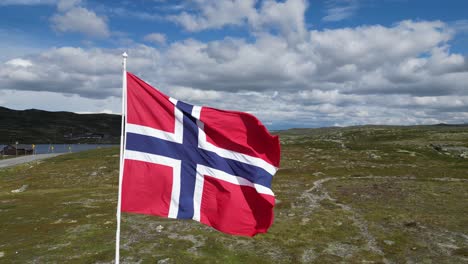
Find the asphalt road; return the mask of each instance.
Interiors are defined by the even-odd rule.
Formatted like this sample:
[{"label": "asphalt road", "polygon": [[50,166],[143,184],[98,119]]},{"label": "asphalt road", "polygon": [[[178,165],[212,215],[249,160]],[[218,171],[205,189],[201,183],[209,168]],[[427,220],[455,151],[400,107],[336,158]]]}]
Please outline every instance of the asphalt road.
[{"label": "asphalt road", "polygon": [[65,153],[53,153],[49,154],[40,154],[23,156],[15,158],[6,159],[4,160],[0,160],[0,168],[8,167],[37,160],[40,160],[58,156],[63,154]]}]

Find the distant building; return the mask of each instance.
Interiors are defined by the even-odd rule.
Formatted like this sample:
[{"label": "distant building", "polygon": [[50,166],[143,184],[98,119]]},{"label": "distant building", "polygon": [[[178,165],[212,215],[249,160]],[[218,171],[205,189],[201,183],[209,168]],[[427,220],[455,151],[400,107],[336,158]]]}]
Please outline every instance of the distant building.
[{"label": "distant building", "polygon": [[3,155],[29,155],[33,154],[33,149],[31,145],[17,144],[19,145],[9,145],[2,147],[4,148],[0,150],[0,154]]}]

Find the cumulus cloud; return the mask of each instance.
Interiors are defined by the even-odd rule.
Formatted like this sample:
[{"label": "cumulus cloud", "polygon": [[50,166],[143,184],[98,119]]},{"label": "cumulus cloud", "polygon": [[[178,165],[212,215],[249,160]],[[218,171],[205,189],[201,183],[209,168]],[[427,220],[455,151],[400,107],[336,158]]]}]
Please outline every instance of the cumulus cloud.
[{"label": "cumulus cloud", "polygon": [[[119,51],[115,50],[90,49],[86,50],[81,48],[67,47],[51,49],[36,56],[32,56],[28,59],[14,59],[6,62],[0,70],[0,86],[10,90],[45,91],[79,95],[83,97],[100,99],[112,96],[119,96],[121,83],[119,79],[121,60]],[[145,46],[137,46],[132,52],[135,56],[131,63],[136,69],[143,68],[150,68],[153,64],[153,59],[158,56],[157,51]]]},{"label": "cumulus cloud", "polygon": [[254,16],[250,16],[248,21],[255,30],[262,32],[262,31],[277,30],[291,43],[302,41],[305,36],[306,32],[304,17],[304,14],[307,8],[307,2],[304,0],[290,0],[283,2],[277,2],[272,0],[268,0],[263,2],[261,7],[258,12]]},{"label": "cumulus cloud", "polygon": [[[450,43],[457,31],[449,24],[439,21],[402,21],[391,26],[374,25],[340,29],[306,30],[304,19],[307,2],[300,0],[291,0],[280,2],[266,0],[257,5],[253,1],[222,1],[196,0],[196,13],[185,13],[189,22],[181,22],[180,17],[172,18],[189,30],[198,30],[243,24],[251,29],[253,39],[229,38],[205,42],[193,39],[177,41],[160,48],[133,43],[128,51],[129,55],[128,64],[129,70],[173,97],[196,104],[245,111],[255,114],[272,127],[308,126],[374,124],[422,124],[448,122],[458,123],[468,121],[468,62],[465,56],[450,51]],[[0,88],[13,90],[44,91],[73,95],[100,100],[118,97],[120,93],[121,51],[116,49],[64,47],[50,49],[39,54],[11,59],[0,66]],[[146,36],[145,41],[163,43],[164,36],[154,33]],[[223,20],[215,19],[221,14],[230,14]],[[231,12],[240,8],[243,12]],[[68,12],[78,7],[71,7]]]},{"label": "cumulus cloud", "polygon": [[168,16],[170,19],[179,24],[189,31],[198,31],[211,28],[220,28],[226,25],[241,25],[247,17],[254,15],[256,11],[255,6],[255,0],[198,0],[194,1],[196,12],[194,13],[189,13],[184,11],[177,15]]},{"label": "cumulus cloud", "polygon": [[94,12],[81,6],[81,0],[59,0],[57,3],[57,10],[59,11],[50,18],[51,26],[56,32],[66,32],[81,33],[88,36],[100,38],[107,37],[110,35],[107,23],[107,17],[99,16]]},{"label": "cumulus cloud", "polygon": [[16,67],[27,67],[32,66],[32,65],[31,61],[19,58],[15,58],[17,59],[8,60],[10,61],[5,62],[6,65]]},{"label": "cumulus cloud", "polygon": [[[193,12],[182,11],[180,14],[169,16],[169,19],[179,24],[189,31],[199,31],[209,29],[219,29],[225,26],[232,26],[249,25],[253,30],[262,32],[271,29],[275,29],[281,31],[283,35],[290,37],[294,35],[302,36],[305,32],[304,15],[307,5],[306,0],[287,0],[283,2],[279,2],[272,0],[266,0],[259,3],[254,0],[194,0],[195,7]],[[259,4],[259,9],[255,6]]]},{"label": "cumulus cloud", "polygon": [[305,41],[292,48],[284,37],[269,34],[259,35],[255,43],[248,43],[241,39],[227,39],[205,43],[193,40],[175,43],[169,47],[164,56],[166,76],[173,84],[203,89],[234,91],[243,90],[264,91],[273,89],[278,90],[295,90],[299,89],[336,90],[348,94],[403,93],[418,95],[442,95],[465,92],[463,79],[467,77],[466,67],[467,63],[465,58],[458,54],[450,54],[447,48],[447,43],[453,36],[453,31],[441,22],[423,22],[403,21],[391,27],[371,26],[331,30],[311,31]]}]

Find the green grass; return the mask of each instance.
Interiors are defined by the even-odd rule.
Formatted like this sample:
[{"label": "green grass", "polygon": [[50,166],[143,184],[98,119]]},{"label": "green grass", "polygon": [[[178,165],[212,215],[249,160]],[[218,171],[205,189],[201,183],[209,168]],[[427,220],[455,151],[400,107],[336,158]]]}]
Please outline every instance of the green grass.
[{"label": "green grass", "polygon": [[[151,216],[127,214],[122,215],[121,256],[125,263],[155,263],[162,260],[167,263],[378,263],[386,262],[401,263],[466,263],[468,259],[468,159],[462,159],[457,152],[439,153],[428,144],[440,144],[448,146],[468,146],[468,129],[457,127],[355,127],[339,129],[296,130],[281,132],[282,150],[281,169],[273,179],[273,187],[278,203],[275,209],[275,221],[268,233],[249,238],[226,235],[193,221],[172,220]],[[41,162],[35,162],[0,170],[0,257],[0,263],[111,263],[114,255],[115,221],[118,172],[118,148],[111,148],[64,155]],[[10,192],[28,184],[26,191],[19,193]]]}]

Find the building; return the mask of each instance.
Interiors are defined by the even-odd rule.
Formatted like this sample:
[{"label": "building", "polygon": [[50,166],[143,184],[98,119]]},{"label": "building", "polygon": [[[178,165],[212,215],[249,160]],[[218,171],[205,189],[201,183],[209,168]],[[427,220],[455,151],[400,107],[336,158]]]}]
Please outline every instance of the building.
[{"label": "building", "polygon": [[3,155],[29,155],[33,154],[33,149],[31,145],[17,144],[19,145],[7,145],[3,147],[4,148],[0,150],[0,154]]}]

